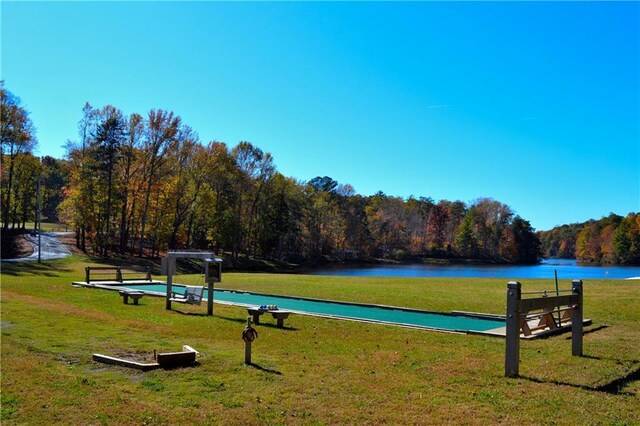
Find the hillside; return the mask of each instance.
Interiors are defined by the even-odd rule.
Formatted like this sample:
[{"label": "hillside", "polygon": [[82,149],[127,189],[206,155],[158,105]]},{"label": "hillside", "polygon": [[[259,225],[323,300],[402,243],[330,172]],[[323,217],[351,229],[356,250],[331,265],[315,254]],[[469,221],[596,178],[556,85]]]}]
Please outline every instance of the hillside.
[{"label": "hillside", "polygon": [[586,222],[559,226],[547,231],[541,231],[537,233],[541,241],[544,257],[573,258],[582,262],[620,264],[640,264],[640,213],[631,212],[625,217],[620,216],[613,213],[598,220],[590,220]]}]

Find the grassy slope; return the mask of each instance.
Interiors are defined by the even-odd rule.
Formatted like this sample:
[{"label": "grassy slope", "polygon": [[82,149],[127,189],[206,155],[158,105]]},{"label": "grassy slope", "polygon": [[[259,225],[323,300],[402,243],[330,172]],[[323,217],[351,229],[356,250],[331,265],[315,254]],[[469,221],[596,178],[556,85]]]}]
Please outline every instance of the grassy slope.
[{"label": "grassy slope", "polygon": [[[179,307],[192,316],[164,310],[164,300],[145,296],[139,306],[123,305],[117,293],[69,287],[71,281],[83,278],[84,259],[76,257],[43,265],[2,263],[2,424],[55,422],[91,424],[132,423],[161,424],[198,423],[262,424],[267,423],[517,423],[599,423],[638,424],[640,353],[640,281],[585,281],[586,316],[595,320],[585,337],[585,358],[572,357],[568,335],[521,342],[521,379],[503,378],[504,339],[448,334],[361,323],[294,316],[287,321],[288,329],[280,330],[268,324],[259,326],[252,359],[260,368],[244,367],[241,335],[247,311],[236,307],[216,305],[214,318],[203,316],[204,307]],[[468,279],[382,279],[259,274],[224,274],[223,287],[276,293],[406,306],[434,310],[464,310],[503,313],[506,288],[504,280]],[[198,367],[144,372],[93,363],[92,352],[115,355],[127,352],[178,351],[186,343],[202,352]],[[625,382],[620,392],[605,392],[607,384],[630,375],[636,380]],[[552,282],[524,281],[525,291],[552,287]]]}]

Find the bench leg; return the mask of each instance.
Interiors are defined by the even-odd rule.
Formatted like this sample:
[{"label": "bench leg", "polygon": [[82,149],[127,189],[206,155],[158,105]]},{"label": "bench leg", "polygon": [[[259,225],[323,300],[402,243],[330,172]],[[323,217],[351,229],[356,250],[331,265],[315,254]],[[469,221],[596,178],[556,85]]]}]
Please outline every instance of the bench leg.
[{"label": "bench leg", "polygon": [[283,328],[284,320],[284,318],[277,318],[277,327],[279,328]]},{"label": "bench leg", "polygon": [[253,316],[253,320],[254,324],[259,324],[259,320],[260,316],[259,314],[254,314]]},{"label": "bench leg", "polygon": [[139,298],[133,298],[133,303],[134,305],[138,305]]},{"label": "bench leg", "polygon": [[128,295],[124,294],[126,295],[123,295],[123,302],[124,304],[128,304]]}]

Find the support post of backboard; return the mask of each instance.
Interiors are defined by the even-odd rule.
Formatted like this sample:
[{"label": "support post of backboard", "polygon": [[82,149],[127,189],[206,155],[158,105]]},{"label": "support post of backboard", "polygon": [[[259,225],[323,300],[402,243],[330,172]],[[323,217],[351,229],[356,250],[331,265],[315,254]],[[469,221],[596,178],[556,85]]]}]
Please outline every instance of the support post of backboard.
[{"label": "support post of backboard", "polygon": [[572,293],[578,296],[578,301],[577,306],[574,307],[571,313],[572,329],[572,356],[583,356],[583,282],[580,280],[572,280]]},{"label": "support post of backboard", "polygon": [[207,315],[213,315],[214,282],[221,282],[221,267],[222,259],[216,258],[214,253],[206,252],[185,251],[183,252],[168,252],[162,260],[162,268],[161,273],[167,276],[166,310],[171,310],[171,302],[173,282],[173,276],[176,271],[176,259],[181,258],[187,258],[202,259],[204,266],[205,280],[207,283],[208,294],[207,299]]},{"label": "support post of backboard", "polygon": [[166,303],[166,310],[171,310],[171,303],[172,287],[173,271],[172,273],[171,263],[176,261],[172,258],[167,258],[167,266],[168,270],[166,284],[167,284]]},{"label": "support post of backboard", "polygon": [[519,360],[520,338],[520,321],[519,304],[521,297],[521,283],[514,281],[508,282],[507,301],[506,336],[505,371],[505,377],[517,377],[519,373]]},{"label": "support post of backboard", "polygon": [[213,313],[214,291],[214,284],[213,282],[209,282],[207,283],[208,287],[207,306],[207,315],[212,317]]}]

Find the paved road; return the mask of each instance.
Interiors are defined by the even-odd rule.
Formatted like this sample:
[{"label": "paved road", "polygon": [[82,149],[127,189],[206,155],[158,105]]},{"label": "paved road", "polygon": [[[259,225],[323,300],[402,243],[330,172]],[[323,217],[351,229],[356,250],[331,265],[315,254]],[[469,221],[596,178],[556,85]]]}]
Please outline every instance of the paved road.
[{"label": "paved road", "polygon": [[[42,246],[41,253],[41,260],[50,260],[63,258],[69,256],[71,253],[68,248],[63,245],[57,238],[58,235],[65,235],[73,233],[57,232],[43,232],[41,235],[41,242]],[[19,262],[24,261],[38,261],[38,236],[25,235],[25,237],[32,246],[33,252],[30,256],[22,258],[10,259],[3,259],[3,261]]]}]

